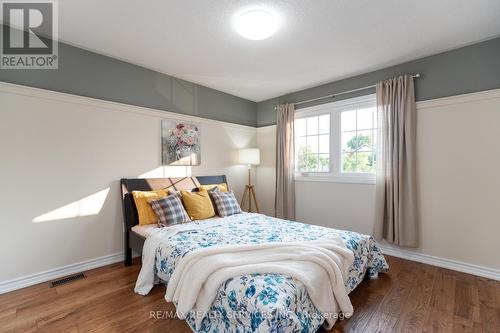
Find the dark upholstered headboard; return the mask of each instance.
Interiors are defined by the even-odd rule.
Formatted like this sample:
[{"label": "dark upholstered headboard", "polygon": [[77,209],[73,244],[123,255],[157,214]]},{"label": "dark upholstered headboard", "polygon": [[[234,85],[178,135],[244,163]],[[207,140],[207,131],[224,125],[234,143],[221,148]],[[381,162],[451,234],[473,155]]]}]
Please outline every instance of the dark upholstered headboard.
[{"label": "dark upholstered headboard", "polygon": [[[124,218],[124,229],[125,263],[130,265],[131,261],[131,245],[134,245],[135,238],[131,240],[130,234],[130,229],[134,226],[138,224],[138,216],[134,201],[131,192],[134,191],[146,191],[172,188],[178,190],[191,190],[202,185],[225,183],[227,184],[227,179],[225,175],[220,175],[218,176],[202,176],[192,177],[170,178],[133,179],[121,179],[120,183],[121,185],[123,220]],[[139,249],[134,248],[135,252]]]}]

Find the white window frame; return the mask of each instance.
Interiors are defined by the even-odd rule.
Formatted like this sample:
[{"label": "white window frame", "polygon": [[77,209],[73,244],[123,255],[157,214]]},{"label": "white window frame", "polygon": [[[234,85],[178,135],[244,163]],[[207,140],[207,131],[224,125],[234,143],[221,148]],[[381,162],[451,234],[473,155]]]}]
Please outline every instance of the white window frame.
[{"label": "white window frame", "polygon": [[318,116],[326,114],[330,114],[330,172],[301,172],[295,171],[295,181],[322,182],[335,182],[348,183],[375,184],[375,173],[353,173],[341,172],[341,165],[342,161],[341,152],[341,112],[352,109],[352,106],[356,104],[371,104],[376,103],[376,98],[375,94],[362,96],[343,100],[300,109],[296,110],[295,115],[295,119],[305,118],[314,116]]}]

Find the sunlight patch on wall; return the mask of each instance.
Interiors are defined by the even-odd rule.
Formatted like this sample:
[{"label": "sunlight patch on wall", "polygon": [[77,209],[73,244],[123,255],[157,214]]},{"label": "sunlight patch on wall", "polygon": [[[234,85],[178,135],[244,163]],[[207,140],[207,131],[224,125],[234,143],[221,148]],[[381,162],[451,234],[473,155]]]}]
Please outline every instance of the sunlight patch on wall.
[{"label": "sunlight patch on wall", "polygon": [[184,166],[199,165],[200,163],[200,161],[197,154],[193,153],[188,156],[182,157],[176,161],[173,162],[168,165],[170,166]]},{"label": "sunlight patch on wall", "polygon": [[187,177],[191,177],[191,166],[162,166],[146,172],[139,175],[138,178],[166,178]]},{"label": "sunlight patch on wall", "polygon": [[255,136],[257,132],[253,131],[242,131],[241,129],[229,128],[225,127],[224,130],[228,137],[236,148],[239,149],[247,147]]},{"label": "sunlight patch on wall", "polygon": [[61,207],[36,217],[32,221],[35,223],[58,220],[86,216],[97,215],[101,211],[110,189],[109,187],[103,190]]}]

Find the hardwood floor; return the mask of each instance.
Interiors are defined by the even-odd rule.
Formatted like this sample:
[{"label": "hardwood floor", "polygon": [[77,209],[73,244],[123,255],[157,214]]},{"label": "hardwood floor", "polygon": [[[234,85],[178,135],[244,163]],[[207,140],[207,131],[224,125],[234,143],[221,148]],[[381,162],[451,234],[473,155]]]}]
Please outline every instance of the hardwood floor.
[{"label": "hardwood floor", "polygon": [[[388,274],[381,274],[377,280],[366,280],[350,295],[355,311],[353,318],[337,322],[331,332],[500,332],[500,282],[387,256],[391,269]],[[117,264],[89,271],[86,279],[50,289],[47,283],[0,295],[0,332],[152,332],[192,332],[184,321],[176,319],[150,319],[150,311],[171,311],[175,308],[163,299],[165,288],[157,285],[147,297],[134,294],[133,288],[140,266],[137,260],[130,268]]]}]

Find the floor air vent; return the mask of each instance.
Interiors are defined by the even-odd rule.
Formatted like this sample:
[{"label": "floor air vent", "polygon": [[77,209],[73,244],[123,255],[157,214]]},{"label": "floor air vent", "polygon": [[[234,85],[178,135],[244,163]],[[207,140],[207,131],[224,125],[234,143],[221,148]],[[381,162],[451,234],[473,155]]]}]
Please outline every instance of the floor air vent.
[{"label": "floor air vent", "polygon": [[83,279],[86,277],[84,273],[80,273],[73,275],[69,276],[59,279],[52,281],[51,282],[51,288],[67,284],[77,280]]}]

